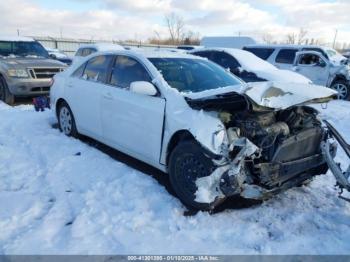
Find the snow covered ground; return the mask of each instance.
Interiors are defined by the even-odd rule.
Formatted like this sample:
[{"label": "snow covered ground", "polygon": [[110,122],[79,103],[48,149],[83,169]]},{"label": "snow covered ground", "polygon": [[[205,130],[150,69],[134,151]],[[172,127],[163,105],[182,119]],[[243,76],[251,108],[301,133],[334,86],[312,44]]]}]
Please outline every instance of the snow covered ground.
[{"label": "snow covered ground", "polygon": [[[350,254],[350,204],[338,198],[334,188],[335,180],[330,173],[315,179],[310,185],[290,190],[258,206],[236,210],[231,209],[212,215],[200,212],[192,217],[183,216],[184,208],[181,203],[153,178],[111,158],[111,157],[79,140],[65,137],[58,130],[51,127],[55,119],[50,111],[35,113],[31,106],[18,106],[13,108],[0,103],[0,254],[180,254],[188,253],[195,254]],[[322,111],[350,141],[350,103],[339,101],[329,103],[328,109]],[[343,154],[339,154],[339,160],[345,164],[346,160]]]}]

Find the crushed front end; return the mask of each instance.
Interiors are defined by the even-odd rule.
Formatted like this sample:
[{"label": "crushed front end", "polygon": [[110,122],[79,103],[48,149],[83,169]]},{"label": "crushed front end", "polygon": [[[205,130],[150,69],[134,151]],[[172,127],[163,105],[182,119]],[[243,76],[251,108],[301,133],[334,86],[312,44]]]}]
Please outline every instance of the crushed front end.
[{"label": "crushed front end", "polygon": [[[253,107],[249,106],[244,109],[235,108],[231,111],[228,105],[222,110],[218,110],[218,116],[224,124],[226,136],[221,146],[226,153],[222,161],[216,161],[217,168],[210,176],[197,179],[196,184],[198,189],[196,193],[196,201],[216,204],[218,200],[230,196],[239,195],[244,198],[262,200],[266,199],[280,192],[299,185],[317,175],[325,174],[330,167],[333,174],[338,166],[333,160],[337,151],[337,144],[334,138],[335,134],[326,123],[319,119],[317,110],[307,106],[294,106],[284,110],[267,110],[261,107]],[[344,181],[348,178],[349,170],[346,175],[339,173],[338,177],[342,177]],[[214,104],[206,101],[206,106]]]}]

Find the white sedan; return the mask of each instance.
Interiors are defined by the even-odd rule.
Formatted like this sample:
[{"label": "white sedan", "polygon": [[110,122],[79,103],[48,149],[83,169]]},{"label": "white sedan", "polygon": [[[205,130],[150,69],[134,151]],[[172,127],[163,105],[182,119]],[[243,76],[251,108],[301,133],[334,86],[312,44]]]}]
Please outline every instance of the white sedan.
[{"label": "white sedan", "polygon": [[262,199],[299,184],[313,176],[325,173],[328,168],[321,151],[321,143],[328,145],[328,152],[334,157],[336,147],[328,142],[329,136],[324,126],[322,126],[315,110],[304,105],[310,101],[323,102],[331,99],[336,93],[328,88],[275,82],[269,82],[247,85],[221,67],[206,59],[186,54],[157,51],[148,53],[120,50],[121,51],[98,52],[85,58],[65,71],[55,76],[51,92],[52,107],[56,112],[60,129],[68,136],[86,135],[153,166],[169,174],[171,183],[179,198],[189,207],[208,210],[216,206],[229,196],[238,195],[247,198]]}]

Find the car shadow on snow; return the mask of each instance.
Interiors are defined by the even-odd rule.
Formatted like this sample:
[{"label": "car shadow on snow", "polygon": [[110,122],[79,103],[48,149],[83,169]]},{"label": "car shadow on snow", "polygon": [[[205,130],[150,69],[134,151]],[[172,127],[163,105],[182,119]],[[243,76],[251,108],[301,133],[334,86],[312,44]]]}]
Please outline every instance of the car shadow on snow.
[{"label": "car shadow on snow", "polygon": [[[127,165],[132,168],[152,177],[153,178],[168,191],[168,193],[175,197],[177,197],[170,183],[169,178],[167,174],[143,162],[121,152],[117,150],[86,136],[80,135],[79,140],[88,145],[93,147],[98,150],[106,154],[115,160],[123,163]],[[212,211],[209,213],[214,214],[219,213],[227,210],[234,209],[239,209],[248,208],[261,203],[261,201],[243,199],[238,197],[230,197]],[[184,212],[184,216],[189,216],[196,215],[198,211],[187,208],[188,209]],[[52,125],[53,128],[58,129],[58,123]]]}]

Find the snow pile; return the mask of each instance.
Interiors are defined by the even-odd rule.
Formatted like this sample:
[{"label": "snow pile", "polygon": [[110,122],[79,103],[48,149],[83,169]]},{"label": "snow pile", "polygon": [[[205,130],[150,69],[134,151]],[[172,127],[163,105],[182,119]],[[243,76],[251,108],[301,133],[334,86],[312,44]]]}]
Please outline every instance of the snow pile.
[{"label": "snow pile", "polygon": [[[0,103],[0,250],[0,254],[181,254],[189,253],[194,254],[350,254],[350,204],[336,197],[336,191],[333,186],[335,181],[331,174],[316,178],[310,185],[290,190],[259,206],[238,210],[229,210],[213,215],[201,212],[191,218],[183,216],[184,208],[178,200],[167,192],[165,188],[154,179],[115,160],[98,150],[78,140],[66,137],[50,126],[56,121],[50,111],[36,113],[30,106],[20,106],[12,108]],[[324,113],[350,141],[349,103],[338,101],[330,104]],[[345,164],[344,154],[340,154],[339,159]]]}]

